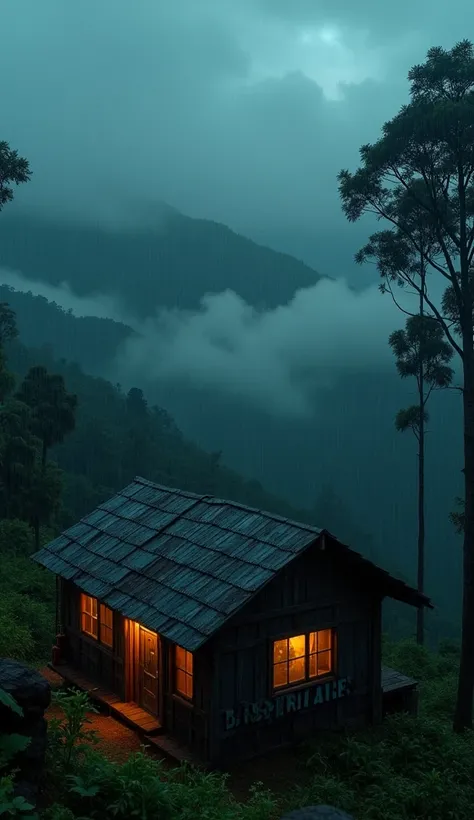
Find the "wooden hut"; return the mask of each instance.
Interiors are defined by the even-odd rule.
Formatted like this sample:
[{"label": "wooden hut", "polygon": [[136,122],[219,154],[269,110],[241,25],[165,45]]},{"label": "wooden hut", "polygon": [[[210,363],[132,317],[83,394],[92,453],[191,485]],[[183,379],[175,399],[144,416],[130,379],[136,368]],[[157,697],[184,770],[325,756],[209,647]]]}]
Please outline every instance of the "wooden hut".
[{"label": "wooden hut", "polygon": [[381,604],[385,595],[415,606],[432,606],[427,598],[347,547],[326,531],[232,502],[161,486],[138,477],[127,487],[35,554],[32,558],[58,577],[58,638],[52,666],[67,680],[87,690],[115,713],[141,730],[148,740],[178,758],[221,765],[303,739],[325,728],[362,725],[382,719]]}]

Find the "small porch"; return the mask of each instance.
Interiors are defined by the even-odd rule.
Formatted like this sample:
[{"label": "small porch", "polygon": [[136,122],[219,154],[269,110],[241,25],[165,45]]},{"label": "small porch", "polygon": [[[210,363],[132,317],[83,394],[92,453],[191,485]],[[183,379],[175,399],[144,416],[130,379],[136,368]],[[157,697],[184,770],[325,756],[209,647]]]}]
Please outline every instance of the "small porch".
[{"label": "small porch", "polygon": [[162,732],[163,728],[157,718],[132,701],[127,702],[123,701],[113,692],[97,684],[71,665],[64,663],[55,664],[51,663],[47,666],[63,679],[65,683],[87,693],[91,701],[105,707],[112,715],[143,735],[155,735]]},{"label": "small porch", "polygon": [[126,702],[121,700],[115,693],[99,685],[72,666],[66,663],[49,663],[48,668],[65,683],[87,693],[91,702],[96,704],[110,716],[134,731],[141,741],[152,750],[176,764],[185,763],[202,768],[202,763],[192,753],[164,731],[163,727],[156,718],[133,701]]}]

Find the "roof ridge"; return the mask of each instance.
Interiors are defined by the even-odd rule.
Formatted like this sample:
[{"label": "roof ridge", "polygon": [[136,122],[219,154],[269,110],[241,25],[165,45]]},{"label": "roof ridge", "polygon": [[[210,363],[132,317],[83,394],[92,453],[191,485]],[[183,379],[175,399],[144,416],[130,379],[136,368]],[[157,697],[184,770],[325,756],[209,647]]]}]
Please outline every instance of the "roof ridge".
[{"label": "roof ridge", "polygon": [[[320,534],[325,529],[286,517],[268,510],[262,510],[239,501],[235,501],[210,494],[199,495],[191,491],[175,488],[160,484],[137,475],[131,483],[137,482],[147,486],[155,487],[161,490],[170,492],[170,490],[179,494],[198,498],[211,504],[217,504],[242,510],[255,513],[270,520],[275,520],[280,522],[289,524],[294,527]],[[122,494],[122,491],[116,494]]]}]

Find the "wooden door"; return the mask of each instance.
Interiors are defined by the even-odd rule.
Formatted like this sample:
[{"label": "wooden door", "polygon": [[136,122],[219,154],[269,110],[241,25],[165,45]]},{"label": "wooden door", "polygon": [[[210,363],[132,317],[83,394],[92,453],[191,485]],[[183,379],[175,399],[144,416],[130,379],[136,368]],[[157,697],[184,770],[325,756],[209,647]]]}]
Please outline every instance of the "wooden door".
[{"label": "wooden door", "polygon": [[158,716],[159,708],[158,710],[159,699],[158,695],[159,687],[159,660],[158,656],[159,648],[158,635],[140,626],[139,629],[139,664],[138,687],[138,701],[140,706],[153,715]]}]

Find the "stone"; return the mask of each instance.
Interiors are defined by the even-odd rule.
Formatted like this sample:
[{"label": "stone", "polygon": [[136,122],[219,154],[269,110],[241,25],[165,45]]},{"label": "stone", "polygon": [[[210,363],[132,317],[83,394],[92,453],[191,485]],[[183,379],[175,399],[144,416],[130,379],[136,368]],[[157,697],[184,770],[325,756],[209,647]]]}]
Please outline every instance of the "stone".
[{"label": "stone", "polygon": [[49,682],[39,673],[35,670],[18,661],[11,659],[0,659],[0,687],[13,696],[17,703],[23,708],[25,715],[43,713],[51,703],[51,690]]},{"label": "stone", "polygon": [[325,805],[320,805],[318,806],[311,806],[298,809],[292,811],[282,817],[281,820],[355,820],[352,816],[343,811],[333,807]]},{"label": "stone", "polygon": [[51,690],[49,682],[35,670],[17,661],[10,659],[0,659],[0,688],[7,692],[23,710],[23,716],[18,715],[8,707],[0,703],[0,725],[2,733],[9,734],[16,733],[31,737],[30,742],[24,751],[17,755],[13,763],[18,772],[15,778],[15,794],[24,798],[35,806],[45,760],[47,741],[47,723],[43,715],[51,700]]}]

